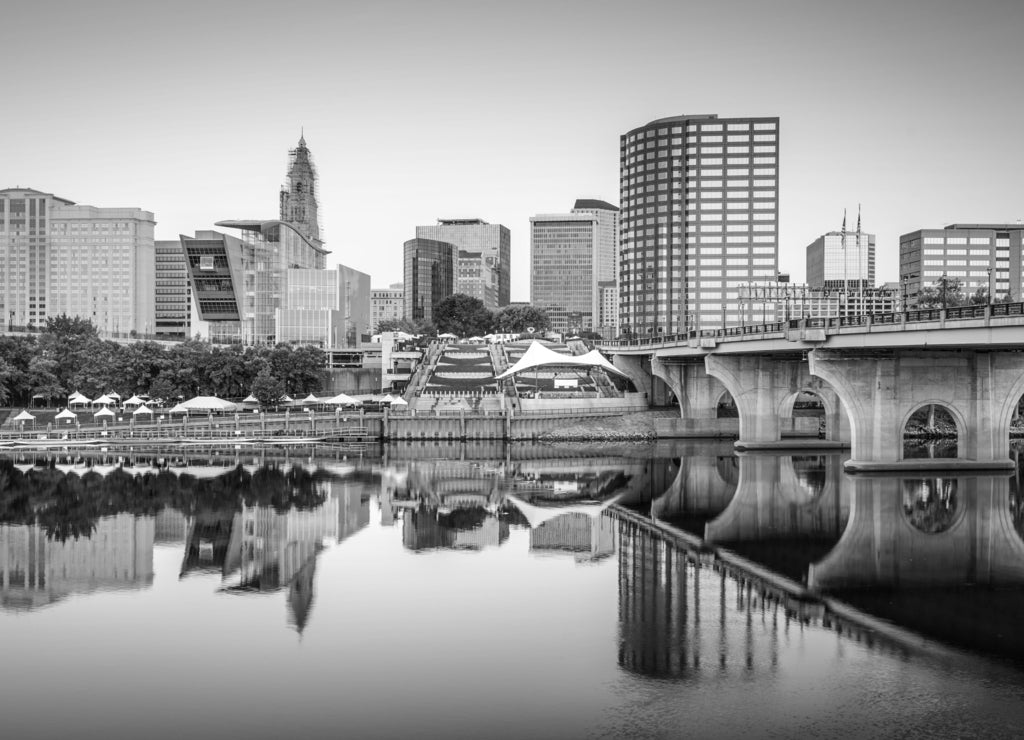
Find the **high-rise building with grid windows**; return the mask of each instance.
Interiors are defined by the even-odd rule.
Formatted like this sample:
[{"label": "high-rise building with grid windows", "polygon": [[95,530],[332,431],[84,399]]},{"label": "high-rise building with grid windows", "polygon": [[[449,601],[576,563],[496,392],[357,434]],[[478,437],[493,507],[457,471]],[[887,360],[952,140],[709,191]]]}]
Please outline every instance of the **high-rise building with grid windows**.
[{"label": "high-rise building with grid windows", "polygon": [[779,121],[778,117],[719,118],[715,115],[685,115],[656,120],[620,136],[621,243],[620,248],[620,332],[635,336],[664,335],[696,329],[738,325],[742,322],[739,287],[747,283],[776,277],[778,262],[778,167]]},{"label": "high-rise building with grid windows", "polygon": [[614,337],[614,327],[602,324],[602,285],[614,280],[616,272],[618,208],[600,200],[577,200],[571,213],[539,215],[531,218],[530,265],[531,305],[547,310],[553,330],[564,332],[595,331]]},{"label": "high-rise building with grid windows", "polygon": [[416,238],[448,243],[455,247],[454,262],[454,292],[481,299],[487,309],[492,310],[508,305],[510,301],[510,230],[501,224],[491,224],[479,219],[440,219],[436,225],[416,227]]}]

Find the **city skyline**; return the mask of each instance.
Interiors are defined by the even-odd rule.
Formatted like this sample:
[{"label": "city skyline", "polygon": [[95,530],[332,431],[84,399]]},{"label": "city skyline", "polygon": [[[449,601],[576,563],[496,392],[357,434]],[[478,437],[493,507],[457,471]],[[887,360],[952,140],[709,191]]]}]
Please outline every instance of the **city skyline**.
[{"label": "city skyline", "polygon": [[[283,8],[226,4],[139,11],[122,2],[86,9],[58,3],[50,54],[40,57],[16,28],[30,21],[26,5],[12,8],[0,33],[9,58],[33,59],[37,74],[10,78],[10,99],[20,101],[0,147],[6,187],[29,187],[97,206],[136,207],[156,213],[158,241],[211,228],[217,220],[254,216],[273,218],[286,153],[304,132],[320,173],[320,214],[331,265],[341,262],[373,275],[374,288],[402,280],[402,245],[414,227],[444,218],[481,218],[512,230],[511,299],[524,301],[529,295],[529,216],[558,211],[579,197],[618,202],[618,135],[657,118],[713,111],[724,117],[777,115],[787,133],[780,143],[779,268],[802,281],[805,245],[839,226],[843,211],[863,203],[864,229],[878,236],[877,280],[897,277],[900,234],[950,223],[1013,223],[1024,216],[1012,163],[1024,160],[1024,145],[1014,133],[1024,104],[1004,94],[1016,82],[1015,32],[1023,15],[1018,3],[994,0],[965,7],[953,2],[866,3],[853,8],[794,2],[781,11],[748,1],[715,5],[648,3],[630,8],[641,24],[657,19],[644,34],[621,34],[610,5],[565,3],[549,9],[527,2],[510,7],[452,2],[430,7],[400,2],[364,7],[312,3],[302,18],[308,54],[299,67],[248,54],[214,59],[151,53],[183,38],[192,49],[212,44],[228,26],[243,37],[263,37],[278,25],[297,21]],[[288,86],[287,103],[249,117],[239,100]],[[969,136],[959,117],[940,113],[940,103],[954,96],[958,111],[995,111]],[[39,77],[59,79],[73,62],[74,76],[104,81],[102,88],[36,84]],[[458,31],[459,45],[423,54],[425,39]],[[219,106],[230,115],[189,113]],[[95,45],[103,35],[118,43]]]}]

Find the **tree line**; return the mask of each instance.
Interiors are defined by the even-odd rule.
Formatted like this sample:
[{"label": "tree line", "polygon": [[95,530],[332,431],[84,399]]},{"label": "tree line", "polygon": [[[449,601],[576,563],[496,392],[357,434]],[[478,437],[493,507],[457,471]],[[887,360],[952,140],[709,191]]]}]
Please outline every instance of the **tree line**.
[{"label": "tree line", "polygon": [[326,356],[321,349],[307,345],[245,346],[219,346],[192,340],[168,346],[153,342],[125,344],[100,339],[95,326],[85,319],[64,316],[49,318],[44,330],[37,335],[0,337],[0,405],[28,406],[34,398],[50,405],[65,405],[67,396],[77,390],[92,398],[114,390],[124,396],[144,394],[167,401],[211,394],[225,399],[240,399],[252,393],[266,406],[275,403],[283,394],[305,395],[323,388]]},{"label": "tree line", "polygon": [[433,307],[433,322],[404,319],[381,321],[376,328],[376,332],[397,331],[420,335],[435,335],[441,333],[452,333],[461,337],[480,336],[490,333],[521,333],[529,331],[543,332],[550,328],[551,322],[546,310],[528,305],[505,306],[494,312],[488,310],[480,299],[463,294],[455,294],[446,298]]}]

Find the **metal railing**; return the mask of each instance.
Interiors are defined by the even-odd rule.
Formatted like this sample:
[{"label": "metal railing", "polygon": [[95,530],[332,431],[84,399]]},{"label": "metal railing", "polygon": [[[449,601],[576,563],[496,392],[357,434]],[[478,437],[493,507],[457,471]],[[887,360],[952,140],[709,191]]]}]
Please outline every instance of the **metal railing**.
[{"label": "metal railing", "polygon": [[697,341],[703,338],[714,339],[728,339],[750,337],[762,338],[772,334],[782,334],[788,329],[818,328],[833,329],[848,327],[868,327],[880,325],[897,325],[913,327],[913,325],[940,322],[952,322],[1003,317],[1024,317],[1024,303],[1002,303],[944,308],[920,309],[901,312],[834,317],[802,318],[768,323],[699,330],[648,338],[611,340],[600,342],[599,347],[603,349],[638,347],[657,347]]}]

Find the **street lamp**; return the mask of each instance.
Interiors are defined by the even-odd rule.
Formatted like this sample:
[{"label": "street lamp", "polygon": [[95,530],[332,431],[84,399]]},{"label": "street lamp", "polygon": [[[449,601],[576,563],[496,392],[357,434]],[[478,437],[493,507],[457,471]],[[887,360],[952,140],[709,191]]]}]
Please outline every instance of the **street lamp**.
[{"label": "street lamp", "polygon": [[941,295],[942,307],[944,311],[947,307],[947,275],[944,270],[941,277]]}]

